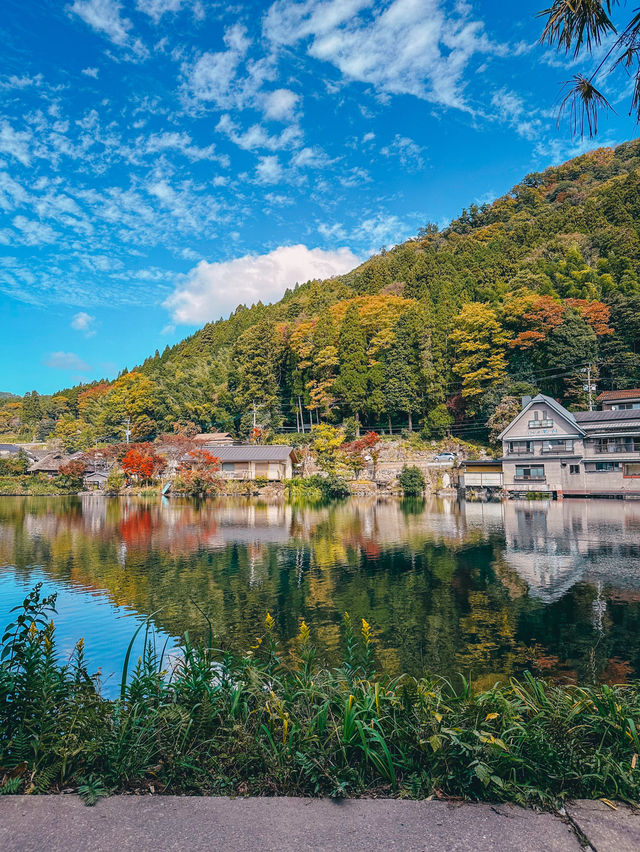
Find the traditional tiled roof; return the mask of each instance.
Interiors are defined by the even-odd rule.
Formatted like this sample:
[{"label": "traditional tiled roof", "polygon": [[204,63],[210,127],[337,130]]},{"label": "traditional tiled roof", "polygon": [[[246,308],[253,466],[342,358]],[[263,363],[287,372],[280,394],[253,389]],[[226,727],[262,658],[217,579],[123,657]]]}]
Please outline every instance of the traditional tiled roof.
[{"label": "traditional tiled roof", "polygon": [[624,409],[620,410],[588,411],[574,412],[576,422],[583,424],[589,423],[608,422],[624,420],[640,420],[640,410],[636,409]]},{"label": "traditional tiled roof", "polygon": [[596,399],[596,402],[600,403],[605,402],[612,402],[617,400],[636,399],[640,399],[640,388],[632,388],[630,389],[611,391],[605,391],[599,394]]},{"label": "traditional tiled roof", "polygon": [[217,447],[211,452],[222,462],[233,462],[256,461],[260,462],[277,461],[285,461],[293,454],[295,457],[295,453],[292,447],[279,445],[242,445],[240,446],[223,446]]}]

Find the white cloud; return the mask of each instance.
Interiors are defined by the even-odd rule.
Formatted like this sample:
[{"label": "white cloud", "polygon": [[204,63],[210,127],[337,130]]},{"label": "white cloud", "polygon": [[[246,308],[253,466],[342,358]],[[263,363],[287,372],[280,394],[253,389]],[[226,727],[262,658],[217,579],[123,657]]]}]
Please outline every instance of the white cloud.
[{"label": "white cloud", "polygon": [[526,107],[524,102],[520,96],[510,90],[503,88],[492,95],[491,104],[494,110],[492,117],[512,126],[520,136],[529,140],[534,140],[539,138],[542,127],[540,119],[532,116],[532,110]]},{"label": "white cloud", "polygon": [[308,53],[315,58],[336,66],[346,79],[372,85],[382,94],[409,94],[446,106],[469,110],[464,97],[464,73],[475,54],[505,54],[507,47],[490,42],[482,22],[471,17],[471,8],[466,2],[458,2],[452,11],[445,11],[443,0],[393,0],[381,10],[376,9],[370,0],[307,0],[303,2],[276,0],[267,13],[264,24],[264,34],[274,47],[295,45],[299,41],[306,41]]},{"label": "white cloud", "polygon": [[150,16],[156,25],[164,14],[169,12],[172,13],[178,12],[182,6],[183,0],[137,0],[137,6],[138,10]]},{"label": "white cloud", "polygon": [[181,280],[173,293],[163,304],[171,313],[173,323],[196,325],[227,315],[240,304],[250,305],[258,301],[271,302],[281,297],[286,288],[315,278],[322,279],[347,272],[359,263],[360,259],[347,248],[341,248],[335,251],[325,251],[318,248],[310,249],[303,245],[281,246],[265,255],[247,255],[230,261],[213,263],[202,261]]},{"label": "white cloud", "polygon": [[276,183],[281,180],[283,174],[282,167],[277,156],[263,156],[259,160],[256,169],[256,176],[259,183],[266,184],[271,184]]},{"label": "white cloud", "polygon": [[27,132],[21,132],[15,131],[7,121],[3,121],[0,127],[0,152],[7,154],[20,162],[23,166],[28,166],[30,162],[29,143],[31,139],[31,134]]},{"label": "white cloud", "polygon": [[116,45],[123,46],[127,44],[131,27],[131,21],[120,16],[121,4],[118,0],[75,0],[69,11],[77,15],[93,29],[105,35]]},{"label": "white cloud", "polygon": [[96,67],[89,67],[82,69],[81,73],[86,76],[91,77],[95,79],[98,78],[99,73],[99,69]]},{"label": "white cloud", "polygon": [[83,373],[92,372],[91,366],[74,353],[61,351],[50,353],[44,364],[48,367],[52,368]]},{"label": "white cloud", "polygon": [[224,40],[228,50],[218,52],[208,52],[201,55],[189,73],[189,85],[195,97],[200,100],[211,101],[222,108],[240,105],[246,98],[246,81],[236,80],[238,68],[250,45],[245,28],[239,23],[225,31]]},{"label": "white cloud", "polygon": [[381,154],[386,157],[397,157],[402,165],[410,171],[417,171],[423,168],[424,162],[422,155],[424,148],[410,138],[396,134],[393,141],[390,145],[386,146],[381,149]]},{"label": "white cloud", "polygon": [[21,215],[14,217],[12,225],[20,232],[20,241],[27,245],[37,245],[54,243],[58,234],[48,224],[28,219]]},{"label": "white cloud", "polygon": [[265,97],[265,117],[270,120],[283,121],[291,120],[299,101],[299,97],[296,93],[289,89],[282,88],[268,93]]},{"label": "white cloud", "polygon": [[271,135],[259,124],[254,124],[242,133],[236,124],[226,112],[221,117],[216,127],[217,131],[225,134],[235,144],[243,150],[256,150],[262,148],[274,151],[293,146],[299,143],[301,136],[300,128],[295,124],[290,125],[282,130],[277,136]]},{"label": "white cloud", "polygon": [[71,323],[71,327],[75,330],[82,332],[87,338],[95,335],[95,329],[93,325],[95,321],[95,317],[83,311],[74,314]]}]

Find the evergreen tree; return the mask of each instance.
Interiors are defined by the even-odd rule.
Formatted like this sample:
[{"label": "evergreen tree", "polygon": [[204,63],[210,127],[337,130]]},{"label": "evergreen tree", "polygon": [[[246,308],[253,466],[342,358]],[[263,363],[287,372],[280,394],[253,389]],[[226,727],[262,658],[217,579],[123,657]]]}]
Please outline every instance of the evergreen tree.
[{"label": "evergreen tree", "polygon": [[355,417],[358,422],[361,414],[365,407],[367,395],[367,369],[366,340],[357,308],[354,304],[350,304],[345,314],[340,330],[338,342],[338,349],[339,371],[334,388],[344,408]]},{"label": "evergreen tree", "polygon": [[412,430],[412,415],[419,409],[419,354],[415,312],[408,312],[399,319],[394,329],[395,337],[387,355],[384,393],[386,402],[386,410],[391,417],[395,412],[408,417],[409,429]]}]

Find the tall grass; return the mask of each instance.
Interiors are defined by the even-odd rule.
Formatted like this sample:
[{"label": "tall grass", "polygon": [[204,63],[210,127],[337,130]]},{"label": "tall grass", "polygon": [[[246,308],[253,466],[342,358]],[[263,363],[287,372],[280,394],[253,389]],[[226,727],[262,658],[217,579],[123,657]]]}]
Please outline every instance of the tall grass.
[{"label": "tall grass", "polygon": [[376,674],[374,641],[366,621],[355,628],[345,615],[343,664],[333,669],[323,666],[304,621],[294,648],[280,645],[272,617],[267,615],[264,632],[245,656],[238,657],[184,640],[180,661],[170,671],[150,640],[130,673],[124,671],[121,697],[114,701],[101,698],[97,678],[88,673],[81,641],[68,662],[59,661],[53,624],[47,618],[55,599],[42,599],[37,587],[26,599],[3,636],[0,663],[0,793],[78,790],[90,804],[105,793],[135,789],[163,793],[427,797],[432,795],[553,805],[568,797],[639,799],[640,789],[639,743],[640,691],[637,685],[586,688],[554,686],[530,676],[478,693],[464,680],[454,684],[440,678],[387,677]]}]

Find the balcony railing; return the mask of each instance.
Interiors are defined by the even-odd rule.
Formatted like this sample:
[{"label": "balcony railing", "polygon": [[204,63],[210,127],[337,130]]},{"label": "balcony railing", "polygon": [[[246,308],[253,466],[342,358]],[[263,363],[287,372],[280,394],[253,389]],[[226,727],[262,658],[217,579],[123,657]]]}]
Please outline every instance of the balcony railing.
[{"label": "balcony railing", "polygon": [[532,448],[527,449],[523,448],[516,448],[514,449],[509,449],[507,455],[518,455],[520,456],[525,455],[534,455],[534,449]]},{"label": "balcony railing", "polygon": [[541,454],[566,454],[568,453],[573,454],[573,447],[561,446],[555,446],[551,447],[542,447]]},{"label": "balcony railing", "polygon": [[640,439],[629,440],[631,441],[610,443],[609,442],[597,443],[589,448],[594,453],[600,455],[606,455],[610,454],[635,452],[640,453]]},{"label": "balcony railing", "polygon": [[542,483],[546,482],[546,476],[541,477],[521,476],[515,476],[513,481],[520,482],[533,482]]}]

